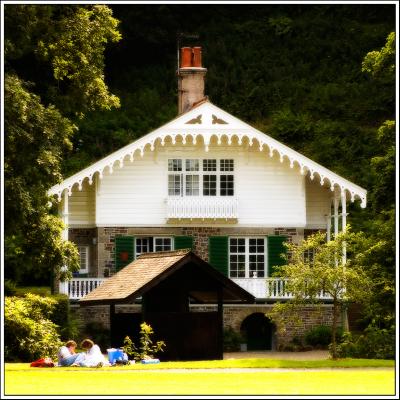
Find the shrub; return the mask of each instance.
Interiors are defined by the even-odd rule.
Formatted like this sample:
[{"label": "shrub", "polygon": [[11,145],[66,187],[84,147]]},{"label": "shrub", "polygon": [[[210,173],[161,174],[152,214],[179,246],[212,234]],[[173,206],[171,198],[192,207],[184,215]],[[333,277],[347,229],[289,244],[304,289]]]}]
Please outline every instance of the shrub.
[{"label": "shrub", "polygon": [[93,340],[101,349],[107,349],[110,345],[110,330],[103,325],[102,323],[98,322],[90,322],[85,325],[83,332],[82,331],[83,336],[87,337]]},{"label": "shrub", "polygon": [[71,339],[78,339],[80,327],[78,321],[75,317],[71,312],[69,299],[67,295],[61,294],[57,294],[50,297],[56,301],[52,315],[51,319],[55,324],[59,326],[59,332],[62,340],[65,341]]},{"label": "shrub", "polygon": [[11,280],[5,280],[4,283],[4,295],[7,296],[13,296],[16,294],[17,290],[15,282]]},{"label": "shrub", "polygon": [[124,344],[122,347],[125,353],[129,356],[133,357],[136,361],[145,360],[143,359],[153,358],[158,352],[162,352],[165,346],[165,341],[158,341],[154,345],[151,337],[154,333],[152,327],[144,322],[140,326],[140,342],[139,349],[129,337],[130,336],[126,336],[124,340]]},{"label": "shrub", "polygon": [[[327,348],[331,342],[332,334],[332,328],[328,326],[324,325],[320,325],[312,328],[305,333],[304,339],[306,344],[315,347]],[[337,342],[340,342],[343,334],[343,330],[340,326],[336,331]]]},{"label": "shrub", "polygon": [[5,303],[4,322],[5,344],[4,353],[6,361],[31,361],[38,358],[47,357],[56,358],[58,349],[62,344],[57,330],[58,326],[49,319],[56,303],[54,299],[27,293],[25,297],[5,297]]},{"label": "shrub", "polygon": [[342,342],[338,347],[338,356],[342,358],[350,357],[357,358],[380,359],[395,359],[395,330],[393,325],[390,329],[380,329],[374,326],[368,326],[361,335],[353,335],[350,333],[344,333]]},{"label": "shrub", "polygon": [[224,351],[239,351],[240,349],[240,344],[244,342],[245,341],[243,335],[235,331],[234,331],[232,327],[226,327],[228,328],[224,329],[223,336],[223,341]]}]

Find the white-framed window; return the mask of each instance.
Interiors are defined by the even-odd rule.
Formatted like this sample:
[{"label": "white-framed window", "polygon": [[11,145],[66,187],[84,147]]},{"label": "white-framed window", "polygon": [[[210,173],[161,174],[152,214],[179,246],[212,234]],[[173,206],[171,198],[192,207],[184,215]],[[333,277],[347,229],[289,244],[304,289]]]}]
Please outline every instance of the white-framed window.
[{"label": "white-framed window", "polygon": [[266,240],[262,237],[231,237],[229,240],[229,276],[232,278],[254,278],[252,277],[262,278],[266,276]]},{"label": "white-framed window", "polygon": [[[168,196],[234,196],[234,160],[232,159],[168,159]],[[228,175],[226,172],[230,172]]]},{"label": "white-framed window", "polygon": [[154,250],[155,252],[164,251],[168,251],[172,250],[172,238],[170,237],[154,237],[153,240],[154,246]]},{"label": "white-framed window", "polygon": [[79,272],[80,274],[87,273],[88,273],[89,267],[89,246],[78,246],[79,255],[80,259],[80,267]]},{"label": "white-framed window", "polygon": [[173,237],[162,237],[156,236],[158,237],[135,237],[135,256],[138,257],[143,253],[163,251],[169,251],[173,249]]}]

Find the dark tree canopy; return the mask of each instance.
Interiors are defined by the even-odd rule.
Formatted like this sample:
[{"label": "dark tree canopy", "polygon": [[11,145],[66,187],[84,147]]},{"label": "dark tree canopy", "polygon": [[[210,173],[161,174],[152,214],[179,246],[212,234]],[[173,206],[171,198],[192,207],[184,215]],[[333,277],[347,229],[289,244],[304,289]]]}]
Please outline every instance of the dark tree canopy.
[{"label": "dark tree canopy", "polygon": [[[212,102],[337,173],[367,189],[369,201],[365,210],[351,204],[349,220],[355,231],[364,230],[371,241],[377,244],[368,267],[385,289],[395,273],[394,190],[395,112],[394,51],[395,6],[390,4],[228,5],[131,5],[111,4],[107,6],[39,5],[5,5],[5,22],[6,72],[23,98],[28,91],[33,106],[31,118],[40,111],[40,124],[56,124],[61,136],[55,140],[54,148],[46,144],[42,149],[48,151],[45,165],[33,164],[28,167],[37,175],[44,173],[37,181],[41,193],[58,179],[61,171],[65,177],[140,137],[175,117],[177,112],[176,51],[178,32],[197,33],[199,40],[182,39],[181,45],[201,45],[203,49],[203,64],[207,67],[206,92]],[[6,161],[6,179],[23,179],[12,184],[6,206],[10,208],[9,221],[20,221],[17,211],[26,202],[38,205],[31,198],[32,188],[27,189],[29,178],[22,172],[20,177],[15,171],[26,171],[24,163],[19,165],[10,153],[11,170],[8,174]],[[385,312],[391,309],[394,298],[390,288],[381,292],[393,301],[377,297],[375,305],[389,304]],[[27,120],[18,122],[23,129],[17,133],[23,138]],[[38,156],[31,154],[26,160],[39,160]],[[9,138],[5,146],[15,146]],[[13,222],[8,229],[18,231]],[[41,143],[43,138],[35,138],[35,143]],[[9,112],[18,112],[15,105]],[[72,135],[75,124],[79,129]]]}]

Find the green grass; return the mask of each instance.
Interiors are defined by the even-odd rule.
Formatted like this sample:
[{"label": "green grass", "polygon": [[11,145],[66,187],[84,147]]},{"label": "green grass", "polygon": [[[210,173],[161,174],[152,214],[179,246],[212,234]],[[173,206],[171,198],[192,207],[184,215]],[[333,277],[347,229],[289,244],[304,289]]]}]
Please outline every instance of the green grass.
[{"label": "green grass", "polygon": [[[117,369],[147,370],[152,369],[178,369],[182,368],[189,369],[204,368],[208,369],[229,368],[365,368],[388,367],[394,367],[394,360],[358,359],[322,360],[289,360],[267,359],[233,359],[231,360],[197,361],[177,362],[163,362],[159,364],[145,365],[141,364],[137,364],[126,366],[118,366]],[[5,370],[30,370],[29,364],[17,363],[8,363]],[[76,367],[67,367],[62,370],[76,370]]]},{"label": "green grass", "polygon": [[165,371],[151,371],[147,372],[125,368],[82,369],[84,368],[66,369],[62,368],[44,369],[13,368],[7,363],[5,377],[5,395],[144,395],[177,394],[222,395],[242,395],[249,394],[278,395],[389,395],[394,394],[395,386],[394,370],[353,370],[343,369],[314,371],[303,371],[284,369],[278,371],[260,372],[256,370],[248,372],[222,372],[214,371],[206,372],[184,371],[179,372]]}]

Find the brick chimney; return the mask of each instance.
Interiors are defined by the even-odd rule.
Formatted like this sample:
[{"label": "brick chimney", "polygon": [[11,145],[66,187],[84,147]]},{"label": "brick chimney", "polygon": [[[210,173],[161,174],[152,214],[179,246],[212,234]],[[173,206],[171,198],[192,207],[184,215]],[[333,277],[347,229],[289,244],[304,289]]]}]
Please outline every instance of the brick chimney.
[{"label": "brick chimney", "polygon": [[178,115],[179,115],[187,111],[197,102],[204,98],[205,77],[207,69],[202,67],[201,52],[201,47],[182,47],[180,50],[180,65],[177,72],[178,78]]}]

